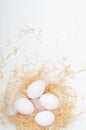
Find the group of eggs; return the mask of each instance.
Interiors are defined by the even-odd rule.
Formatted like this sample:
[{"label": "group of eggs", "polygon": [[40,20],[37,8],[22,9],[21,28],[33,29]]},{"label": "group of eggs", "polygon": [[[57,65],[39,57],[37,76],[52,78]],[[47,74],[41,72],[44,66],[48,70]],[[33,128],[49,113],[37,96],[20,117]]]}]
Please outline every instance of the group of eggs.
[{"label": "group of eggs", "polygon": [[40,80],[38,80],[33,82],[28,86],[27,91],[27,97],[29,98],[21,97],[17,99],[16,99],[15,103],[15,107],[17,112],[22,114],[24,115],[28,115],[32,114],[35,110],[34,104],[30,101],[32,100],[36,100],[37,98],[40,104],[44,109],[45,110],[41,110],[43,111],[37,113],[35,116],[35,121],[38,125],[43,126],[48,126],[52,124],[53,124],[53,123],[55,120],[55,116],[53,112],[53,110],[56,110],[58,108],[59,104],[59,98],[58,100],[57,96],[54,95],[49,93],[44,93],[45,89],[46,89],[46,85],[44,81]]}]

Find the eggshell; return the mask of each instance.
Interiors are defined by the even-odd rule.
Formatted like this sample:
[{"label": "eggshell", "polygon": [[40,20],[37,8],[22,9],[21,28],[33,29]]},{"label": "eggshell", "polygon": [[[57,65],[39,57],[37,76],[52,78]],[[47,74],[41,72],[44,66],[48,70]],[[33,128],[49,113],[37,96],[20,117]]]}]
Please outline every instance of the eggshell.
[{"label": "eggshell", "polygon": [[29,85],[29,86],[27,90],[27,96],[32,99],[35,99],[39,97],[44,93],[46,86],[45,82],[41,81],[43,80],[38,80],[33,82]]},{"label": "eggshell", "polygon": [[35,117],[35,120],[38,125],[43,126],[48,126],[52,125],[55,119],[55,117],[53,113],[49,111],[41,111],[43,112],[39,112]]},{"label": "eggshell", "polygon": [[51,94],[44,94],[40,97],[39,101],[41,105],[45,108],[49,110],[54,110],[58,108],[59,104],[59,100],[55,95]]},{"label": "eggshell", "polygon": [[18,112],[25,115],[32,114],[34,111],[34,107],[32,103],[26,98],[22,98],[24,97],[17,99],[15,102],[15,107],[17,111]]}]

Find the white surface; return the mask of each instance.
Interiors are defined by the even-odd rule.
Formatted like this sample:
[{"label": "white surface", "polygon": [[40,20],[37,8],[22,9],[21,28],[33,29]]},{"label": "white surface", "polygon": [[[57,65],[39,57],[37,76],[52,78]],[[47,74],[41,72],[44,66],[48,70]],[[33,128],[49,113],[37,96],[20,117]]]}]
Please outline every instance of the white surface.
[{"label": "white surface", "polygon": [[39,97],[44,93],[46,86],[46,85],[42,80],[39,80],[32,82],[29,86],[27,90],[27,96],[32,99],[35,99]]},{"label": "white surface", "polygon": [[[4,42],[8,39],[13,39],[14,45],[18,47],[19,45],[21,46],[21,50],[19,52],[17,56],[17,60],[12,56],[11,55],[10,60],[6,63],[5,70],[3,70],[5,83],[2,86],[2,82],[0,79],[0,87],[2,91],[6,86],[6,82],[8,78],[11,64],[16,64],[14,63],[21,64],[24,60],[24,53],[22,52],[23,48],[27,48],[26,49],[25,55],[28,55],[28,51],[29,49],[30,58],[32,55],[32,60],[35,64],[35,61],[40,61],[39,64],[44,63],[45,60],[50,60],[54,62],[57,60],[59,61],[62,56],[68,56],[69,63],[71,64],[72,69],[76,71],[86,65],[86,30],[86,1],[84,0],[31,0],[0,0],[0,48],[3,48],[5,57],[9,54],[9,50],[12,54],[13,48],[9,49],[6,48],[2,46],[4,46]],[[86,80],[86,72],[81,72],[83,73],[76,74],[75,79],[70,83],[73,85],[76,92],[78,96],[77,104],[76,105],[78,110],[75,111],[79,112],[86,111]],[[33,39],[33,35],[32,38],[31,42],[31,46],[28,48],[27,42],[25,38],[24,39],[19,41],[14,35],[18,35],[14,33],[18,30],[26,25],[37,29],[40,28],[43,32],[43,44],[38,47],[39,44],[34,44],[38,42],[37,41]],[[86,116],[84,113],[83,115],[71,124],[69,126],[68,130],[85,130],[86,128]],[[10,127],[9,125],[5,126],[4,125],[0,127],[1,130],[11,130],[15,129]],[[0,64],[1,62],[1,55],[0,57]],[[39,51],[39,53],[36,52]],[[38,50],[36,51],[33,50]],[[35,56],[34,54],[35,51]]]},{"label": "white surface", "polygon": [[[41,126],[47,126],[52,125],[53,121],[54,123],[55,118],[54,114],[52,112],[48,111],[41,111],[43,112],[39,112],[35,117],[35,119],[36,123],[40,125]],[[47,117],[47,118],[46,119],[46,117]]]},{"label": "white surface", "polygon": [[59,100],[55,95],[51,94],[43,94],[40,98],[39,100],[42,106],[47,109],[50,110],[54,110],[58,108],[59,104]]}]

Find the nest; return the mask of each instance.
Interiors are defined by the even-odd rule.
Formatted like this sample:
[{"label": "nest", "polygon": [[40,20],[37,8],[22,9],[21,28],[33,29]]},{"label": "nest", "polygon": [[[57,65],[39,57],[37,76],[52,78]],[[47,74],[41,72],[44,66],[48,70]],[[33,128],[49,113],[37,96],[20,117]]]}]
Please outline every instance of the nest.
[{"label": "nest", "polygon": [[[61,130],[61,128],[65,128],[67,125],[73,118],[72,110],[74,106],[75,101],[75,97],[72,93],[71,88],[67,86],[64,82],[61,82],[64,80],[59,80],[59,82],[55,83],[53,81],[49,81],[49,78],[47,78],[47,72],[46,74],[42,67],[42,69],[37,72],[38,73],[33,76],[24,74],[21,76],[18,75],[18,71],[12,73],[11,77],[10,75],[8,86],[4,96],[4,99],[2,107],[2,111],[3,115],[7,117],[13,124],[15,124],[17,130]],[[12,105],[17,97],[22,93],[25,97],[27,97],[26,92],[27,88],[31,82],[38,80],[40,79],[43,80],[46,82],[47,86],[45,93],[50,93],[55,95],[59,98],[60,102],[60,105],[58,109],[54,111],[53,111],[55,115],[55,121],[51,126],[45,127],[40,126],[35,122],[34,117],[37,112],[38,114],[39,109],[36,108],[34,112],[30,115],[29,116],[23,115],[19,113],[18,113],[15,115],[9,115],[7,112],[7,111],[9,104],[12,108]],[[65,78],[64,76],[63,78]]]}]

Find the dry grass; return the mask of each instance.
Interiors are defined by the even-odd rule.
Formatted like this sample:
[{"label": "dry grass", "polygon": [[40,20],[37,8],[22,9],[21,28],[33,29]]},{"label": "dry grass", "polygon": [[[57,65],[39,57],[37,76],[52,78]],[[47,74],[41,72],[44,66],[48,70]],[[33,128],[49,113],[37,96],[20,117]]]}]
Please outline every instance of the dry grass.
[{"label": "dry grass", "polygon": [[[46,82],[47,80],[45,81],[47,85],[47,87],[45,91],[45,93],[51,93],[55,95],[59,98],[60,102],[60,105],[58,109],[54,111],[53,111],[55,115],[56,119],[53,125],[48,127],[42,127],[36,124],[34,120],[34,116],[39,110],[36,108],[34,113],[28,116],[27,116],[20,114],[19,113],[13,116],[9,116],[7,113],[7,109],[9,104],[9,102],[11,102],[11,106],[15,100],[18,96],[15,97],[15,95],[18,95],[22,93],[25,97],[27,97],[26,94],[27,87],[28,87],[30,83],[38,79],[46,80],[44,79],[46,78],[42,76],[44,75],[43,67],[37,74],[31,77],[31,76],[22,75],[21,77],[18,77],[18,73],[16,72],[12,75],[9,81],[7,90],[5,94],[4,99],[2,110],[4,115],[8,117],[8,119],[16,125],[17,130],[60,130],[61,128],[65,128],[69,122],[73,119],[73,115],[72,115],[71,111],[74,106],[75,100],[75,96],[70,92],[72,92],[70,87],[68,87],[64,84],[63,80],[60,80],[57,84],[55,83],[50,82]],[[61,78],[65,79],[65,75],[63,74],[63,78],[61,74]],[[67,70],[65,72],[64,70],[63,73],[66,72],[69,74]],[[47,79],[47,75],[45,73],[45,75]],[[12,100],[11,97],[14,97]],[[67,69],[67,67],[65,68]]]}]

